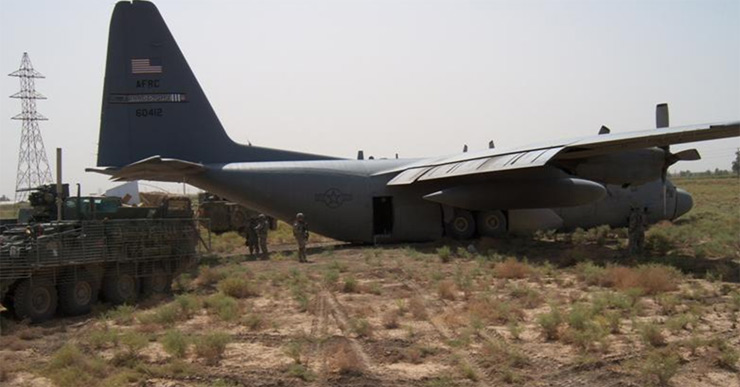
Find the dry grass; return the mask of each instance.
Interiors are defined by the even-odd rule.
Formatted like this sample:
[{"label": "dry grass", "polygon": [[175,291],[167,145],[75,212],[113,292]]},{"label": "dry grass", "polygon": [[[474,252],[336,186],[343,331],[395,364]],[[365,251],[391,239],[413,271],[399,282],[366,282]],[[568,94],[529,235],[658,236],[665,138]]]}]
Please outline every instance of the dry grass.
[{"label": "dry grass", "polygon": [[255,297],[259,296],[259,292],[258,287],[247,279],[236,276],[230,276],[218,282],[218,289],[226,295],[236,298],[242,298]]},{"label": "dry grass", "polygon": [[427,310],[424,304],[423,298],[419,296],[415,296],[410,299],[408,303],[408,307],[414,319],[422,321],[426,320],[429,318]]},{"label": "dry grass", "polygon": [[225,350],[227,345],[232,340],[228,334],[221,332],[215,332],[197,338],[194,340],[195,348],[195,352],[198,357],[204,360],[206,364],[213,365],[217,364],[221,359]]},{"label": "dry grass", "polygon": [[497,277],[502,278],[515,279],[528,278],[533,272],[533,268],[526,263],[521,262],[512,257],[510,257],[503,262],[496,264],[493,270],[493,274]]},{"label": "dry grass", "polygon": [[332,372],[345,375],[361,375],[364,371],[364,366],[359,355],[353,350],[351,344],[346,340],[341,340],[333,344],[328,350],[330,354],[329,364]]},{"label": "dry grass", "polygon": [[395,329],[399,327],[399,314],[398,310],[390,310],[383,315],[381,320],[383,325],[386,329]]},{"label": "dry grass", "polygon": [[456,298],[456,288],[455,283],[451,280],[443,280],[438,283],[437,290],[438,296],[439,294],[440,299],[454,301]]},{"label": "dry grass", "polygon": [[682,278],[681,274],[675,269],[671,267],[662,265],[644,265],[636,268],[632,268],[621,266],[610,266],[605,269],[602,276],[601,283],[609,287],[614,287],[621,290],[634,289],[632,288],[640,289],[646,294],[652,295],[676,290],[678,281]]}]

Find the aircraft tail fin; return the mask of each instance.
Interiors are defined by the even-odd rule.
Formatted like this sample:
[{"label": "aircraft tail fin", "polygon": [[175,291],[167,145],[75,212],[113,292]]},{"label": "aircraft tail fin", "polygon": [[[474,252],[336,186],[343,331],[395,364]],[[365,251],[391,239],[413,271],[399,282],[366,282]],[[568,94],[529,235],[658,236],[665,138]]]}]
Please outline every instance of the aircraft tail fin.
[{"label": "aircraft tail fin", "polygon": [[102,166],[123,166],[154,156],[201,163],[223,163],[243,161],[277,161],[331,159],[330,157],[237,144],[229,138],[155,5],[145,1],[121,1],[115,6],[110,25],[97,165]]}]

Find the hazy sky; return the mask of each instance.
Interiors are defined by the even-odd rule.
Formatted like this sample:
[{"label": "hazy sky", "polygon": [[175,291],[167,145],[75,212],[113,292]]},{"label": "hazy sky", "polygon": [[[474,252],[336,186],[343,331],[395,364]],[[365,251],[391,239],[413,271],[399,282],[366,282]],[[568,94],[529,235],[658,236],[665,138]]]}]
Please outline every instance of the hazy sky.
[{"label": "hazy sky", "polygon": [[[238,142],[353,158],[359,148],[376,157],[415,157],[454,153],[467,143],[472,150],[484,148],[492,138],[500,149],[549,139],[595,134],[603,123],[616,132],[653,128],[655,103],[669,102],[672,126],[740,119],[740,1],[360,1],[240,1],[161,0],[155,1],[229,134]],[[83,183],[83,193],[113,186],[104,176],[84,172],[84,168],[95,165],[109,18],[115,2],[96,0],[0,0],[0,73],[7,74],[18,68],[23,51],[28,51],[36,69],[48,77],[37,81],[37,90],[50,98],[38,102],[38,110],[51,120],[40,123],[50,162],[57,146],[65,149],[65,181]],[[20,100],[6,98],[20,89],[18,78],[0,76],[0,193],[13,197],[21,123],[9,119],[21,110]],[[728,169],[740,140],[735,138],[673,148],[698,147],[704,160],[677,164],[674,169]]]}]

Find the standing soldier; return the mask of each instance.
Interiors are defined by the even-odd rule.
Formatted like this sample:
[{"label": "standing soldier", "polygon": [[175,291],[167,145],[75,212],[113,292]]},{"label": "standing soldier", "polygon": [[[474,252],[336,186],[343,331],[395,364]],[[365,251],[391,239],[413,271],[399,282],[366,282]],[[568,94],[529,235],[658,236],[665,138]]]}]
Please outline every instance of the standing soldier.
[{"label": "standing soldier", "polygon": [[643,209],[638,207],[632,207],[629,219],[629,253],[633,256],[638,256],[642,255],[644,250],[645,230],[645,214]]},{"label": "standing soldier", "polygon": [[256,228],[258,223],[257,218],[253,217],[249,219],[247,226],[247,238],[246,242],[249,248],[250,256],[254,256],[255,252],[259,254],[258,237]]},{"label": "standing soldier", "polygon": [[257,234],[259,241],[259,249],[263,260],[264,259],[269,259],[269,255],[267,247],[267,241],[269,226],[269,222],[264,214],[259,214],[257,221],[257,225],[254,228]]},{"label": "standing soldier", "polygon": [[293,234],[297,242],[298,246],[298,254],[299,262],[303,263],[307,262],[306,249],[306,245],[309,238],[308,226],[304,219],[303,213],[297,213],[295,221],[293,224]]}]

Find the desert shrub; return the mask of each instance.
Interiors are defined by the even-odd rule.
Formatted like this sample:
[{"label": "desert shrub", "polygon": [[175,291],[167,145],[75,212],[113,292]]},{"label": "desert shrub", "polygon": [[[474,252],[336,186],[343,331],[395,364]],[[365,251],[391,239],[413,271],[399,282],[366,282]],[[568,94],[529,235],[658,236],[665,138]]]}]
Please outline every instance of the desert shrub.
[{"label": "desert shrub", "polygon": [[157,324],[167,326],[173,326],[180,318],[185,316],[177,305],[173,304],[168,304],[157,308],[151,312],[139,316],[138,319],[142,324]]},{"label": "desert shrub", "polygon": [[109,347],[113,347],[118,344],[120,331],[116,329],[110,329],[107,325],[101,330],[95,330],[91,332],[87,335],[87,341],[90,346],[95,349],[101,349]]},{"label": "desert shrub", "polygon": [[147,346],[149,340],[146,335],[136,332],[131,331],[121,334],[119,339],[120,343],[128,354],[133,357],[137,357],[143,348]]},{"label": "desert shrub", "polygon": [[187,337],[177,330],[169,330],[159,339],[165,351],[172,356],[176,358],[183,358],[187,351],[188,345],[188,341]]},{"label": "desert shrub", "polygon": [[218,288],[222,293],[235,298],[243,298],[260,296],[256,285],[253,284],[247,279],[235,276],[230,276],[218,282]]},{"label": "desert shrub", "polygon": [[84,354],[77,346],[68,343],[55,352],[52,356],[48,364],[43,370],[43,374],[52,380],[55,385],[63,387],[75,387],[81,385],[95,385],[108,374],[108,368],[103,360],[97,356]]},{"label": "desert shrub", "polygon": [[721,367],[727,369],[731,371],[738,371],[736,366],[740,357],[740,353],[737,348],[730,345],[725,341],[720,341],[717,346],[718,346],[719,353],[717,357],[717,364]]},{"label": "desert shrub", "polygon": [[525,278],[529,276],[533,271],[532,267],[526,263],[517,261],[515,258],[511,257],[504,261],[495,265],[493,271],[494,276],[501,278]]},{"label": "desert shrub", "polygon": [[660,347],[666,345],[665,339],[660,328],[654,323],[649,322],[644,324],[640,327],[640,335],[645,345],[655,347]]},{"label": "desert shrub", "polygon": [[653,227],[646,233],[645,240],[645,245],[646,249],[654,254],[661,256],[665,255],[674,248],[674,244],[670,236],[665,233],[658,227]]},{"label": "desert shrub", "polygon": [[499,300],[489,297],[478,297],[468,302],[467,307],[468,312],[472,321],[480,321],[488,324],[493,323],[500,323],[504,324],[514,320],[520,320],[523,316],[523,311],[515,305],[511,303]]},{"label": "desert shrub", "polygon": [[409,301],[409,309],[414,319],[419,320],[428,320],[428,314],[424,302],[423,298],[419,296],[415,296],[417,297],[412,297]]},{"label": "desert shrub", "polygon": [[604,277],[605,269],[592,263],[593,262],[585,261],[577,264],[575,268],[576,275],[578,279],[590,285],[601,285],[603,277]]},{"label": "desert shrub", "polygon": [[609,233],[611,229],[609,225],[601,225],[588,230],[588,238],[595,243],[600,246],[604,245],[608,239]]},{"label": "desert shrub", "polygon": [[451,261],[452,257],[452,252],[449,246],[442,246],[436,250],[436,252],[439,257],[441,262],[444,263],[448,263]]},{"label": "desert shrub", "polygon": [[660,385],[667,385],[670,380],[677,372],[679,368],[679,357],[675,354],[665,349],[663,350],[654,350],[648,353],[641,366],[642,374],[651,381]]},{"label": "desert shrub", "polygon": [[395,329],[399,327],[399,323],[398,320],[399,314],[397,310],[390,310],[382,316],[382,322],[383,326],[387,329]]},{"label": "desert shrub", "polygon": [[584,245],[588,243],[589,242],[589,238],[587,233],[583,228],[577,227],[571,234],[571,241],[573,244],[580,245]]},{"label": "desert shrub", "polygon": [[182,273],[174,278],[172,282],[172,290],[176,293],[181,293],[186,292],[192,289],[194,280],[192,275],[188,273]]},{"label": "desert shrub", "polygon": [[549,340],[557,340],[559,337],[559,328],[563,320],[560,310],[556,307],[551,305],[550,308],[551,308],[550,312],[538,315],[537,318],[537,322],[542,329],[546,339]]},{"label": "desert shrub", "polygon": [[698,319],[696,316],[688,313],[680,313],[682,314],[677,314],[667,319],[665,323],[667,328],[673,332],[677,332],[681,330],[686,329],[690,325],[695,326]]},{"label": "desert shrub", "polygon": [[351,328],[354,333],[359,337],[364,337],[368,338],[372,336],[373,332],[373,328],[371,324],[365,319],[355,319],[350,321]]},{"label": "desert shrub", "polygon": [[178,295],[175,299],[175,303],[179,306],[180,312],[184,318],[191,318],[201,307],[202,303],[200,299],[196,296],[191,294],[184,294],[182,295]]},{"label": "desert shrub", "polygon": [[232,340],[228,334],[221,332],[214,332],[197,338],[194,340],[195,348],[195,352],[198,357],[203,359],[208,364],[212,365],[218,363],[222,357],[227,345]]},{"label": "desert shrub", "polygon": [[218,316],[224,321],[233,321],[239,316],[240,310],[238,302],[233,298],[221,293],[216,293],[205,299],[204,305],[209,311],[209,312]]},{"label": "desert shrub", "polygon": [[316,379],[316,375],[308,368],[302,364],[293,363],[288,366],[287,370],[287,374],[292,377],[300,379],[306,382],[311,382]]},{"label": "desert shrub", "polygon": [[461,357],[458,361],[458,368],[460,372],[463,377],[472,381],[478,381],[479,377],[473,366]]},{"label": "desert shrub", "polygon": [[440,299],[453,301],[456,299],[455,294],[455,285],[453,281],[449,280],[443,280],[438,283],[437,289]]},{"label": "desert shrub", "polygon": [[264,319],[260,314],[256,313],[250,313],[244,317],[244,323],[247,328],[252,331],[256,331],[260,330],[264,328],[266,323]]},{"label": "desert shrub", "polygon": [[303,342],[294,340],[288,343],[283,347],[283,351],[285,355],[291,358],[295,364],[302,364],[301,356],[303,349]]},{"label": "desert shrub", "polygon": [[211,267],[207,266],[200,266],[199,271],[198,277],[196,278],[195,283],[198,287],[211,287],[213,286],[225,278],[227,274],[225,270]]},{"label": "desert shrub", "polygon": [[643,265],[635,269],[619,266],[610,266],[606,268],[601,282],[606,286],[614,287],[623,290],[634,288],[642,289],[644,293],[651,295],[676,290],[678,281],[682,277],[679,271],[672,267],[661,265]]},{"label": "desert shrub", "polygon": [[108,311],[104,314],[104,318],[109,319],[120,325],[130,325],[134,320],[134,315],[135,307],[130,305],[124,304],[125,305],[120,305],[114,309]]},{"label": "desert shrub", "polygon": [[344,283],[342,289],[343,292],[348,293],[356,293],[358,290],[358,283],[356,279],[352,276],[349,276],[345,278]]},{"label": "desert shrub", "polygon": [[345,340],[341,340],[329,348],[332,355],[330,358],[330,366],[333,372],[345,375],[361,375],[364,371],[362,360],[352,348],[349,342]]},{"label": "desert shrub", "polygon": [[373,282],[368,286],[367,291],[368,292],[375,295],[381,295],[382,291],[382,288],[380,283],[376,282]]},{"label": "desert shrub", "polygon": [[481,352],[487,366],[497,368],[501,365],[507,367],[522,368],[530,364],[530,360],[527,356],[517,349],[516,345],[511,345],[501,340],[484,341]]},{"label": "desert shrub", "polygon": [[589,322],[592,316],[592,312],[590,307],[583,303],[575,303],[572,307],[568,314],[567,319],[568,325],[572,328],[578,330],[584,330]]},{"label": "desert shrub", "polygon": [[332,289],[335,287],[337,282],[339,278],[339,272],[336,270],[327,270],[324,274],[323,280],[324,284],[327,288]]},{"label": "desert shrub", "polygon": [[517,300],[520,304],[526,308],[533,308],[538,306],[542,303],[543,299],[541,294],[536,290],[526,284],[516,284],[511,287],[510,294],[513,298]]},{"label": "desert shrub", "polygon": [[328,265],[328,269],[336,271],[340,273],[343,273],[347,271],[347,266],[344,264],[342,264],[335,260],[334,260]]},{"label": "desert shrub", "polygon": [[677,296],[673,294],[661,294],[656,297],[656,301],[661,308],[662,313],[666,315],[671,315],[676,313],[676,307],[680,304],[681,300]]}]

